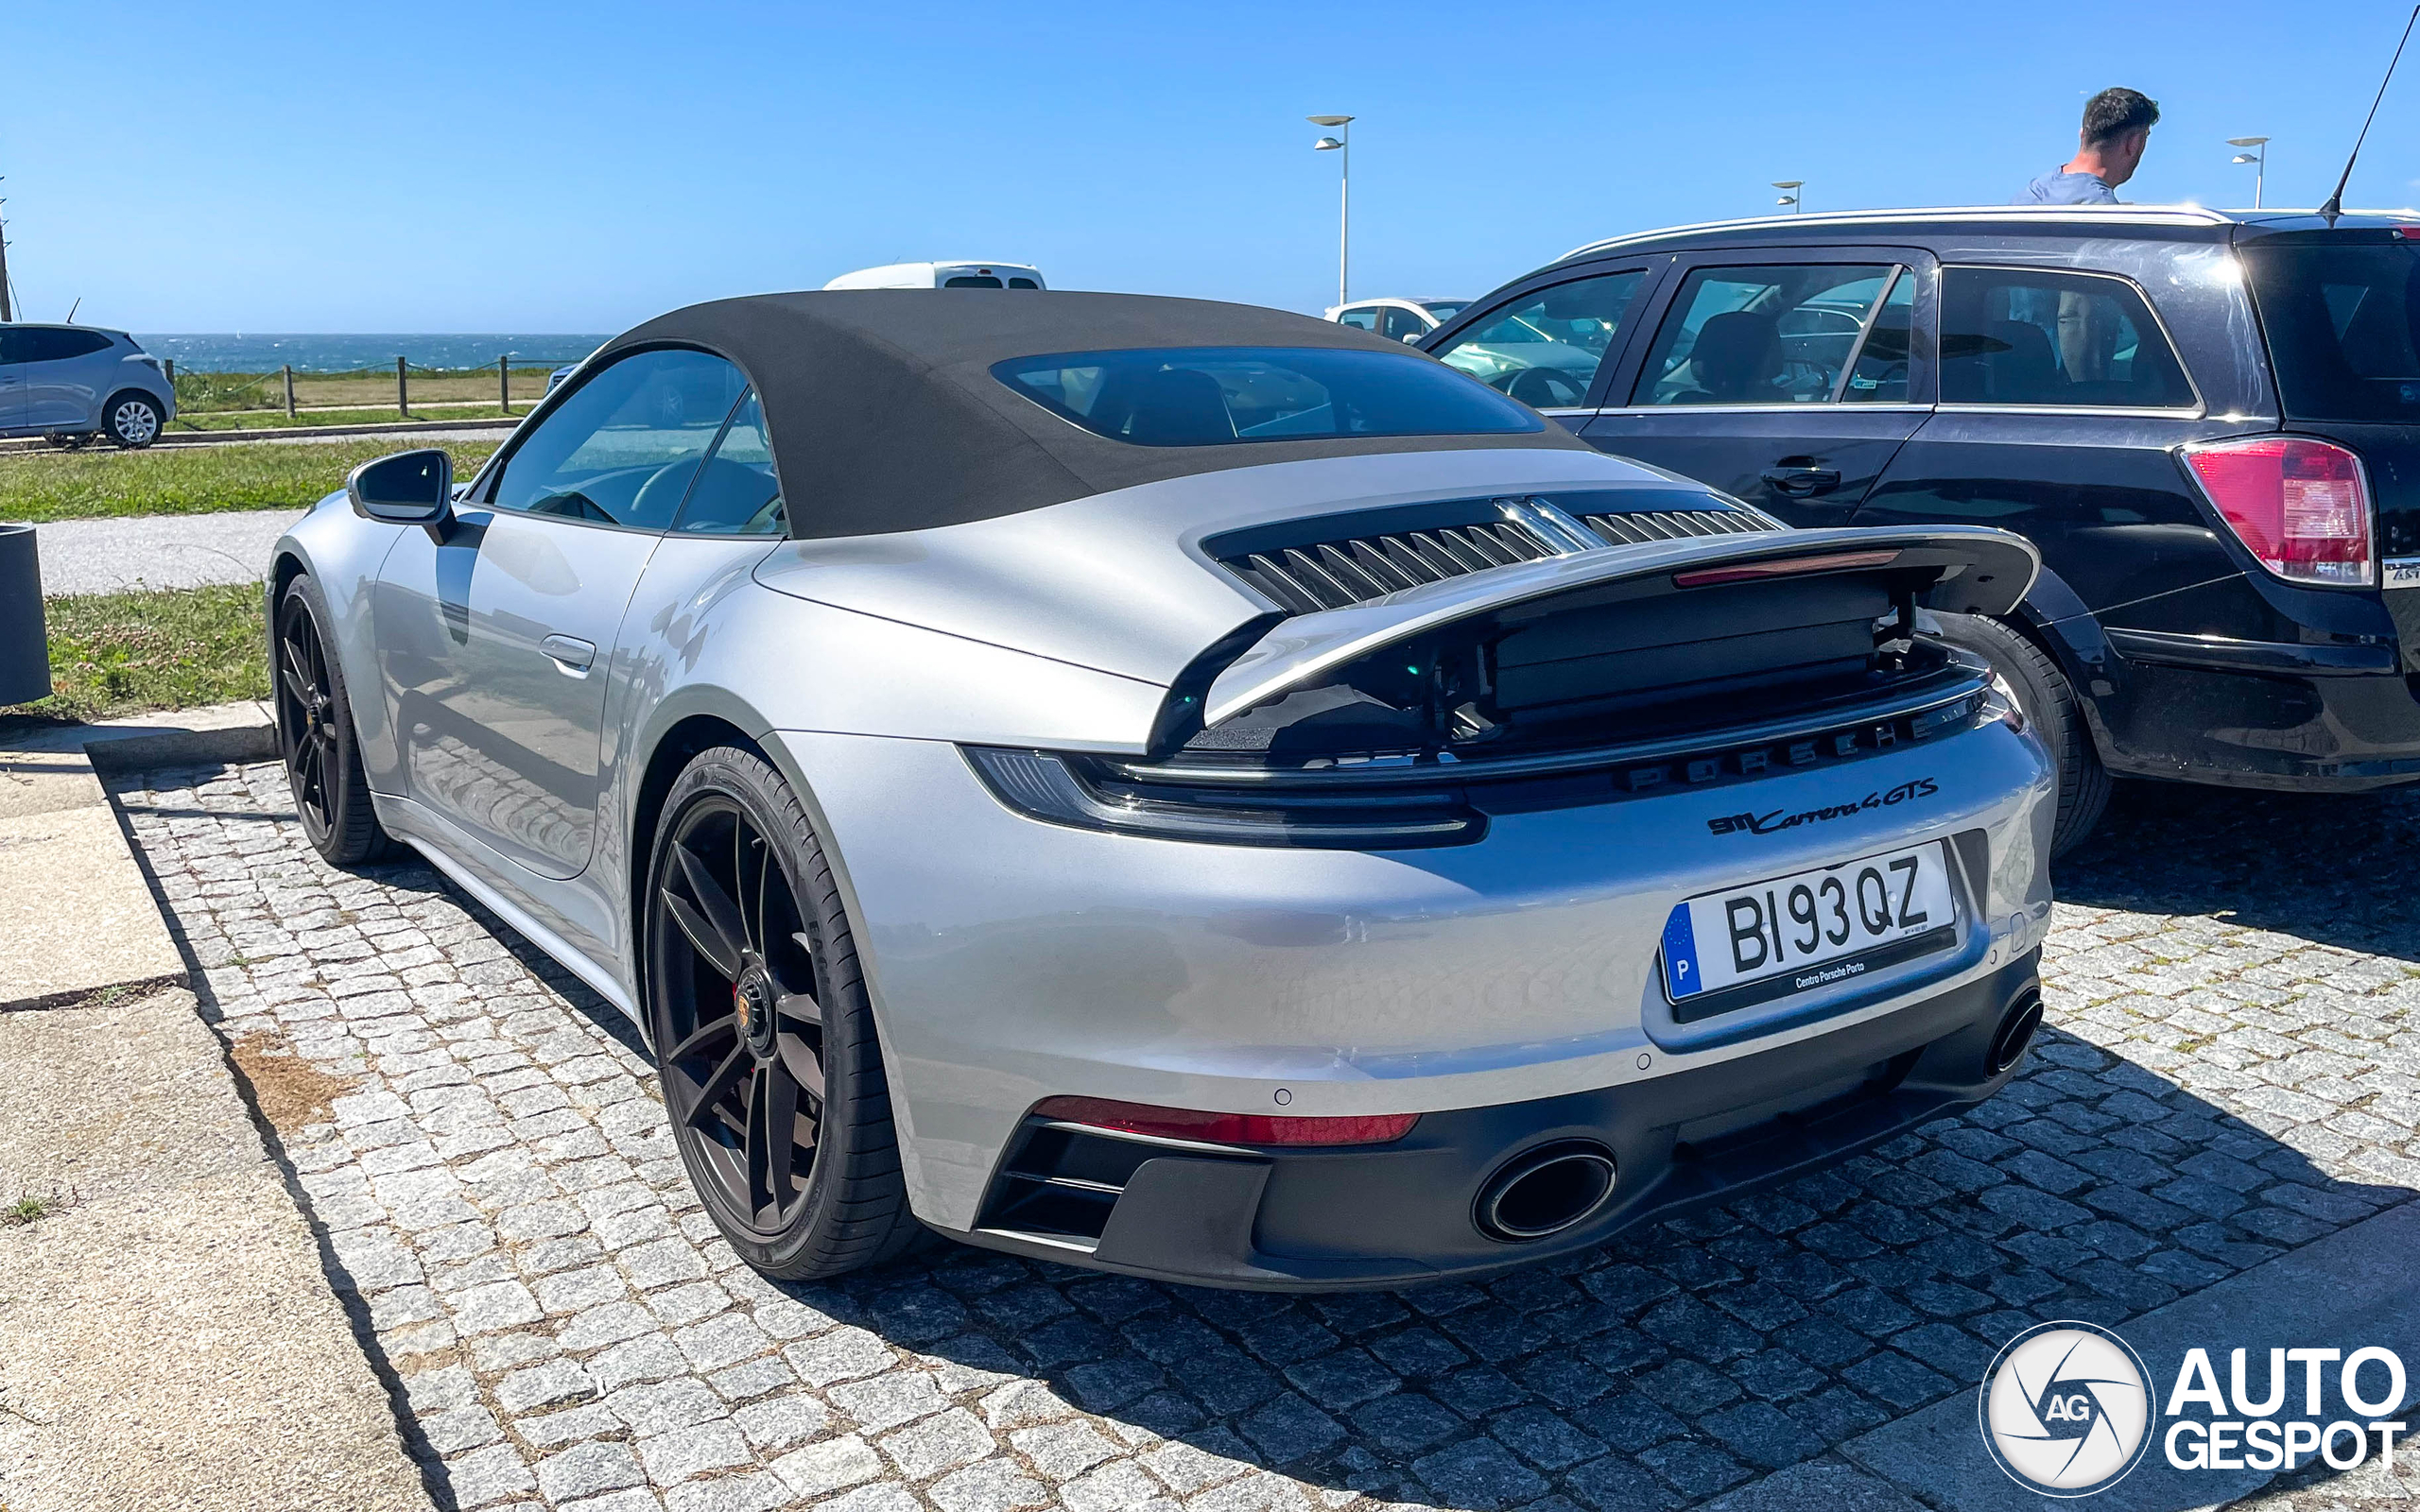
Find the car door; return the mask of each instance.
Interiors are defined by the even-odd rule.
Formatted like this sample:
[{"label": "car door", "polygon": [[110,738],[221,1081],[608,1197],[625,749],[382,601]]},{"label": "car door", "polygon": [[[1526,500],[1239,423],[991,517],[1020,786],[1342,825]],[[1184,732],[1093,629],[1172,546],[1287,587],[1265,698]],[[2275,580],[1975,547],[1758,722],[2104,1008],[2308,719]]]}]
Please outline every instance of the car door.
[{"label": "car door", "polygon": [[24,355],[30,344],[29,332],[24,328],[0,325],[0,434],[25,426],[23,374]]},{"label": "car door", "polygon": [[1731,249],[1687,257],[1676,268],[1651,343],[1613,379],[1615,389],[1582,432],[1599,449],[1671,469],[1754,504],[1794,525],[1842,524],[1928,411],[1932,382],[1927,346],[1918,338],[1932,318],[1931,260],[1906,249]]},{"label": "car door", "polygon": [[1421,344],[1431,355],[1575,429],[1583,424],[1609,363],[1617,362],[1629,335],[1632,316],[1669,258],[1659,257],[1602,267],[1524,287],[1482,310],[1448,323]]},{"label": "car door", "polygon": [[1859,524],[1945,522],[2000,526],[2027,535],[2040,548],[2045,567],[2094,610],[2138,604],[2142,628],[2199,630],[2217,607],[2193,595],[2157,596],[2211,582],[2217,592],[2251,596],[2194,497],[2171,448],[2243,427],[2208,419],[2187,373],[2140,290],[2128,278],[2069,269],[1952,265],[1941,270],[1939,409],[1908,443],[1854,519]]},{"label": "car door", "polygon": [[458,507],[448,527],[404,533],[382,565],[373,609],[382,685],[399,744],[405,794],[517,866],[554,879],[579,875],[594,850],[604,724],[622,621],[633,591],[746,383],[730,362],[704,352],[666,348],[631,354],[588,374],[525,432]]},{"label": "car door", "polygon": [[97,332],[65,327],[36,327],[29,330],[30,349],[22,369],[25,425],[40,429],[67,429],[98,424],[100,405],[109,395],[99,390],[113,364],[93,359],[112,347],[111,338]]}]

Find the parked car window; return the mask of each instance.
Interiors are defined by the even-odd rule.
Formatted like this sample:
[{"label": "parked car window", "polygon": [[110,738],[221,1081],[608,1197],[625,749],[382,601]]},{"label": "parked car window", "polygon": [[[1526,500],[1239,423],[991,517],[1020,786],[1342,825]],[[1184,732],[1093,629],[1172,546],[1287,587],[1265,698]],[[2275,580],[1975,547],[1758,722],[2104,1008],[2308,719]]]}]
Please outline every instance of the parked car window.
[{"label": "parked car window", "polygon": [[1378,323],[1378,314],[1376,306],[1362,306],[1341,310],[1338,317],[1339,323],[1375,333]]},{"label": "parked car window", "polygon": [[2032,270],[1955,267],[1944,269],[1940,385],[1943,403],[2026,405],[2156,408],[2191,407],[2197,402],[2181,366],[2135,288],[2115,277]]},{"label": "parked car window", "polygon": [[1432,355],[1522,402],[1539,408],[1581,405],[1644,279],[1643,271],[1632,270],[1569,282],[1529,294],[1487,314]]},{"label": "parked car window", "polygon": [[1390,339],[1408,341],[1416,340],[1433,327],[1411,309],[1399,306],[1381,306],[1379,334]]},{"label": "parked car window", "polygon": [[1539,431],[1545,423],[1529,411],[1415,353],[1336,349],[1210,348],[1063,353],[1011,359],[991,369],[1003,383],[1075,424],[1113,439],[1151,446],[1187,446],[1314,438],[1510,434]]},{"label": "parked car window", "polygon": [[662,350],[628,356],[591,375],[522,442],[506,462],[492,500],[493,507],[654,530],[668,528],[693,476],[747,385],[738,369],[721,357],[688,350]]},{"label": "parked car window", "polygon": [[679,517],[676,533],[721,535],[786,535],[786,521],[760,402],[752,387],[744,395],[718,440],[702,463]]},{"label": "parked car window", "polygon": [[1011,276],[1008,281],[1008,288],[1014,289],[1038,290],[1040,286],[1039,283],[1032,278]]},{"label": "parked car window", "polygon": [[1456,300],[1452,301],[1423,301],[1423,306],[1435,320],[1442,324],[1459,315],[1472,301]]},{"label": "parked car window", "polygon": [[1631,399],[1637,405],[1724,405],[1824,403],[1833,399],[1894,268],[1890,266],[1821,264],[1695,269],[1688,275],[1665,319]]},{"label": "parked car window", "polygon": [[1912,316],[1916,274],[1904,266],[1897,271],[1880,309],[1869,324],[1840,398],[1847,403],[1905,403],[1909,396],[1909,375],[1912,338]]},{"label": "parked car window", "polygon": [[0,363],[17,363],[26,361],[32,346],[30,329],[0,325]]},{"label": "parked car window", "polygon": [[59,328],[35,327],[23,333],[26,339],[26,354],[14,360],[36,362],[66,360],[88,355],[105,350],[112,344],[111,337],[98,332]]},{"label": "parked car window", "polygon": [[2352,241],[2343,233],[2331,233],[2328,241],[2259,240],[2242,252],[2274,362],[2286,415],[2293,419],[2410,424],[2420,416],[2420,243],[2399,238],[2389,242]]},{"label": "parked car window", "polygon": [[958,275],[945,280],[942,286],[946,288],[977,288],[998,289],[1004,286],[1001,279],[994,276]]}]

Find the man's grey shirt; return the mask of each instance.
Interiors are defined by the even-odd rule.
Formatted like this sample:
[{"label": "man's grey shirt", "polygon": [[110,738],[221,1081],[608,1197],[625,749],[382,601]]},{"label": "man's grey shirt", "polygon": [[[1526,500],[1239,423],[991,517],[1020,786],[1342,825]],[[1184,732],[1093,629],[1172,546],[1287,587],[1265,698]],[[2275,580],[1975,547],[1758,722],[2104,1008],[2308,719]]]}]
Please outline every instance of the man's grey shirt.
[{"label": "man's grey shirt", "polygon": [[2034,179],[2012,203],[2069,204],[2120,204],[2110,185],[2092,174],[2054,170]]}]

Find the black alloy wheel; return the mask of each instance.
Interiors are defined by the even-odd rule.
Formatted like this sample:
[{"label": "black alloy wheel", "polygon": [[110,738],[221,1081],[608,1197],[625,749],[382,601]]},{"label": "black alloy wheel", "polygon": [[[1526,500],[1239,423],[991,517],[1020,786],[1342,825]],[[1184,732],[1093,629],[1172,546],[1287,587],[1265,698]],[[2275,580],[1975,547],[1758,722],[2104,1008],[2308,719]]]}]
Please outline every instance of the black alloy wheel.
[{"label": "black alloy wheel", "polygon": [[293,801],[306,835],[322,857],[336,866],[351,866],[377,858],[388,849],[388,837],[376,819],[359,753],[340,667],[329,652],[321,627],[326,609],[314,579],[304,575],[290,582],[279,602],[273,644],[277,727]]},{"label": "black alloy wheel", "polygon": [[709,1211],[733,1246],[756,1268],[786,1280],[834,1275],[898,1253],[920,1230],[908,1211],[883,1073],[838,892],[802,808],[771,767],[752,753],[722,747],[697,757],[667,797],[646,895],[647,1006],[667,1110],[684,1163]]}]

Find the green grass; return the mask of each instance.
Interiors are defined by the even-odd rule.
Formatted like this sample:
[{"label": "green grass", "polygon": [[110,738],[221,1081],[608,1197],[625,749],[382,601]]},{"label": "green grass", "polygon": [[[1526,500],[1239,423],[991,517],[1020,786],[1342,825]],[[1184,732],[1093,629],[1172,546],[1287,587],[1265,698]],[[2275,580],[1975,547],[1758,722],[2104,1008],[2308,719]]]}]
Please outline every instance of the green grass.
[{"label": "green grass", "polygon": [[[282,408],[285,395],[280,373],[180,372],[174,382],[180,419],[192,412]],[[302,406],[379,407],[392,416],[395,389],[391,367],[341,373],[298,372],[295,381],[295,402]],[[490,366],[467,369],[410,369],[407,395],[415,404],[446,401],[493,401],[497,392],[496,369]],[[557,364],[514,367],[510,371],[515,401],[531,404],[544,394],[547,377]]]},{"label": "green grass", "polygon": [[[0,1205],[0,1229],[26,1225],[65,1211],[75,1205],[75,1194],[55,1189],[50,1194],[39,1195],[27,1193]],[[0,1512],[5,1512],[5,1503],[0,1503]]]},{"label": "green grass", "polygon": [[[282,411],[181,412],[168,427],[171,434],[251,429],[307,429],[316,426],[400,423],[402,419],[390,404],[381,408],[309,410],[289,418]],[[502,425],[514,423],[527,415],[535,401],[520,400],[510,416],[502,413],[492,397],[478,404],[423,403],[415,399],[411,419],[415,421],[448,420],[476,420]]]},{"label": "green grass", "polygon": [[[0,455],[0,523],[43,523],[81,518],[217,512],[228,510],[304,507],[340,486],[349,470],[364,461],[410,448],[414,442],[395,438],[364,438],[310,444],[268,442],[124,452],[109,449],[73,453],[41,452]],[[495,448],[493,442],[448,442],[440,433],[427,440],[452,454],[458,477],[467,477]]]},{"label": "green grass", "polygon": [[248,583],[146,593],[54,597],[44,601],[54,694],[50,697],[0,713],[0,724],[13,714],[43,719],[88,720],[266,696],[269,693],[262,588]]}]

